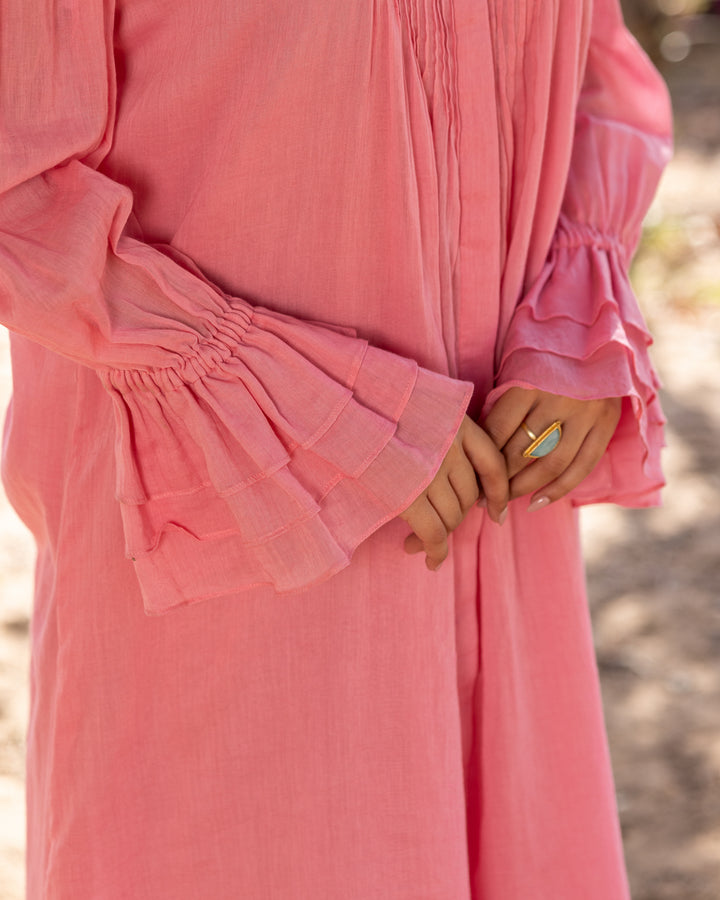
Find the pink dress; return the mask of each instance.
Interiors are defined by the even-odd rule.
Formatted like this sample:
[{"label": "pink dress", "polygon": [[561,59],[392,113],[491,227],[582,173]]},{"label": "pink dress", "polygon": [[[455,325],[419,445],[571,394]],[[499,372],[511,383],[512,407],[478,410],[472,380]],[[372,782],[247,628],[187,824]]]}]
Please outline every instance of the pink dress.
[{"label": "pink dress", "polygon": [[[627,890],[579,551],[576,506],[601,500],[641,506],[657,502],[662,424],[645,328],[625,274],[644,214],[670,150],[668,101],[659,77],[623,28],[615,0],[171,0],[1,0],[0,61],[0,310],[12,337],[15,394],[6,420],[3,472],[7,493],[38,542],[28,757],[28,893],[35,900],[622,900]],[[514,502],[503,528],[475,508],[451,538],[451,557],[436,574],[402,548],[408,525],[397,517],[432,479],[466,410],[475,417],[513,383],[578,397],[626,397],[622,420],[603,462],[570,499],[528,515],[526,498]]]}]

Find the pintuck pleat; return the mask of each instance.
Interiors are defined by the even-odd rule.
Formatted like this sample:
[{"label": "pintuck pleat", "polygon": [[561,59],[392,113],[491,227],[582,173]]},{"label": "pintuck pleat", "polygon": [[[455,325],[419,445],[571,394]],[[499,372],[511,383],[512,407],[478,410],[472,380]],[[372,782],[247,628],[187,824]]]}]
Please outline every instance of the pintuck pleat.
[{"label": "pintuck pleat", "polygon": [[[10,497],[39,544],[32,633],[33,694],[28,737],[28,900],[267,900],[627,900],[628,892],[587,607],[575,506],[602,500],[640,506],[658,503],[663,420],[645,325],[626,274],[642,221],[670,149],[669,105],[663,83],[623,27],[617,0],[395,0],[391,2],[132,0],[0,0],[0,319],[12,332],[15,393],[3,436],[3,478]],[[457,439],[466,412],[475,417],[513,386],[588,399],[623,397],[621,422],[600,465],[569,497],[529,514],[525,497],[511,502],[502,528],[475,504],[449,538],[447,559],[438,572],[404,549],[410,505],[438,524],[428,488],[449,454],[469,453],[485,487],[487,460]]]}]

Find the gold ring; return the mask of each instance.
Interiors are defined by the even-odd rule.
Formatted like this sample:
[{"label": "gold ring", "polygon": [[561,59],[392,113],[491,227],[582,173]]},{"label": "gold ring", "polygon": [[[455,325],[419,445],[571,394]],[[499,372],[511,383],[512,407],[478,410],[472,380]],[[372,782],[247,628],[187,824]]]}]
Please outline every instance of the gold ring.
[{"label": "gold ring", "polygon": [[537,436],[527,425],[525,421],[521,422],[521,426],[525,431],[532,441],[537,440]]},{"label": "gold ring", "polygon": [[557,419],[537,437],[524,421],[520,425],[530,438],[532,442],[523,452],[523,458],[540,458],[546,456],[556,448],[562,435],[562,423]]}]

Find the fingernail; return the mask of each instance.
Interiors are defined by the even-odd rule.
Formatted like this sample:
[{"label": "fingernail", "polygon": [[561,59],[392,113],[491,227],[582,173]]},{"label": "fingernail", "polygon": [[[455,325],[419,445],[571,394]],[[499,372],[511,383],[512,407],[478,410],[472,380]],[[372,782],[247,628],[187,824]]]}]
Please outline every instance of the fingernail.
[{"label": "fingernail", "polygon": [[508,512],[508,508],[506,506],[505,508],[500,514],[498,518],[498,523],[499,525],[503,525],[506,520]]},{"label": "fingernail", "polygon": [[550,498],[546,496],[537,497],[531,501],[528,507],[529,512],[537,510],[542,508],[546,506],[550,503]]},{"label": "fingernail", "polygon": [[487,506],[487,497],[483,496],[478,500],[476,505],[481,508],[486,508]]}]

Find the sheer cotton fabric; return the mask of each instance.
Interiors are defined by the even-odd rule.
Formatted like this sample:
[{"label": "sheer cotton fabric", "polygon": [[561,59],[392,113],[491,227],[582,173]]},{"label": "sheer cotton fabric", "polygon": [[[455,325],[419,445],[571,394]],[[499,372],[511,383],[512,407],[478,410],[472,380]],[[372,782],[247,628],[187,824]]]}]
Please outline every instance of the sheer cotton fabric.
[{"label": "sheer cotton fabric", "polygon": [[[584,590],[574,505],[600,500],[643,506],[657,502],[662,421],[646,331],[627,279],[627,264],[669,148],[667,99],[658,77],[623,27],[615,0],[371,2],[165,4],[151,0],[31,4],[2,0],[1,97],[0,309],[12,336],[15,393],[5,424],[3,475],[8,495],[38,541],[28,762],[28,893],[31,898],[279,897],[308,898],[622,898],[627,894]],[[503,529],[475,509],[451,538],[451,557],[437,574],[404,553],[401,512],[433,477],[466,411],[475,416],[513,383],[581,397],[624,396],[624,416],[603,462],[570,499],[533,515],[517,500]]]}]

